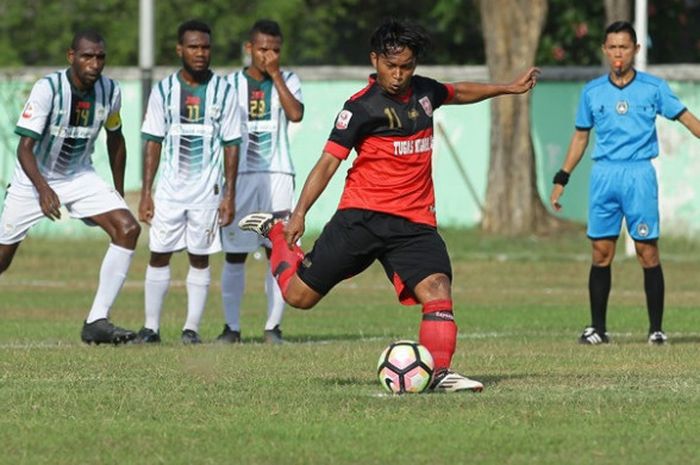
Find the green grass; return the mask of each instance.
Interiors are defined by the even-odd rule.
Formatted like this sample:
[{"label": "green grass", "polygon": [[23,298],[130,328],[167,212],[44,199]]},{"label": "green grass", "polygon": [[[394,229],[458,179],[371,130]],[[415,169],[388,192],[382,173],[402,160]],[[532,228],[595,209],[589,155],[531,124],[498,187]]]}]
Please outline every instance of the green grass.
[{"label": "green grass", "polygon": [[[376,266],[339,286],[312,311],[287,310],[283,326],[288,344],[278,348],[261,344],[264,319],[263,262],[249,259],[247,290],[242,318],[244,345],[183,347],[178,340],[184,318],[186,258],[180,253],[173,261],[173,285],[164,309],[161,346],[87,347],[79,342],[79,329],[91,302],[105,242],[27,239],[10,270],[0,278],[0,464],[371,464],[404,462],[422,464],[697,464],[699,453],[697,435],[700,430],[700,320],[697,278],[700,274],[700,246],[688,240],[665,241],[661,244],[667,288],[666,326],[672,345],[652,348],[645,343],[647,322],[640,267],[635,260],[619,256],[614,266],[609,325],[614,343],[604,347],[581,347],[574,341],[588,320],[587,283],[589,247],[582,230],[548,238],[489,238],[472,231],[445,230],[444,234],[453,257],[455,312],[461,332],[453,367],[486,383],[482,394],[385,396],[373,370],[382,348],[396,338],[416,338],[419,308],[399,306],[381,269]],[[142,326],[143,276],[148,253],[142,245],[112,316],[116,323],[135,328]],[[222,328],[218,279],[221,256],[213,260],[215,279],[200,333],[211,342]]]}]

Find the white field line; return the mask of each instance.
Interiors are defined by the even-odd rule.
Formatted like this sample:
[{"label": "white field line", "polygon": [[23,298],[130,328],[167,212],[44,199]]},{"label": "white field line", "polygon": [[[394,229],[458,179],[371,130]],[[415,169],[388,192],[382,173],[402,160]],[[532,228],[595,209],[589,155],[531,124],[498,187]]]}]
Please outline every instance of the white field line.
[{"label": "white field line", "polygon": [[[481,340],[507,338],[543,337],[548,339],[554,337],[568,337],[572,340],[572,344],[576,343],[577,332],[528,331],[515,331],[499,332],[495,331],[478,333],[459,334],[458,339],[463,340]],[[86,345],[76,339],[76,343],[68,342],[18,342],[0,343],[0,350],[54,349],[73,349],[80,347],[90,350],[102,350],[96,347]],[[285,346],[292,347],[298,345],[327,345],[348,342],[342,339],[330,339],[326,340],[313,340],[298,342],[286,342]],[[617,339],[640,338],[640,344],[644,338],[642,333],[622,332],[610,332],[613,342]],[[674,338],[700,338],[700,332],[669,332],[668,334],[671,345]],[[392,341],[392,336],[373,336],[354,338],[353,342],[365,342]],[[199,347],[206,348],[206,347],[220,349],[226,346],[213,342],[206,342]],[[244,345],[264,347],[269,346],[261,342],[245,342]],[[162,347],[175,347],[181,345],[177,340],[170,344],[166,342]],[[108,343],[98,347],[111,347]],[[121,346],[114,346],[115,350]]]}]

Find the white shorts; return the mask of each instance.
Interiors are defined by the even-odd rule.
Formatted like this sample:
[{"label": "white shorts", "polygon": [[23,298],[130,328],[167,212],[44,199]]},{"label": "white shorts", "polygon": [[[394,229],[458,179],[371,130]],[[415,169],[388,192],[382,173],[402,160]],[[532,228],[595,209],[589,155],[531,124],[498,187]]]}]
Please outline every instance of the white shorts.
[{"label": "white shorts", "polygon": [[294,175],[279,173],[247,173],[238,175],[236,186],[235,209],[236,209],[234,221],[228,226],[223,228],[221,233],[223,249],[226,253],[250,253],[256,251],[260,246],[271,247],[270,241],[253,232],[243,231],[238,228],[238,222],[246,215],[256,212],[269,212],[273,213],[290,212],[294,207]]},{"label": "white shorts", "polygon": [[[84,219],[87,225],[95,226],[87,218],[115,210],[124,209],[128,210],[128,206],[115,188],[109,185],[94,171],[87,171],[67,179],[49,181],[49,185],[57,195],[61,203],[66,208],[71,218]],[[39,203],[39,196],[34,186],[21,185],[13,183],[8,189],[2,214],[0,218],[0,244],[13,244],[22,241],[27,235],[30,228],[45,217]]]},{"label": "white shorts", "polygon": [[170,253],[185,250],[194,255],[210,255],[221,251],[221,244],[219,236],[218,208],[194,209],[185,208],[169,203],[156,201],[154,215],[152,219],[149,234],[149,250],[158,253]]}]

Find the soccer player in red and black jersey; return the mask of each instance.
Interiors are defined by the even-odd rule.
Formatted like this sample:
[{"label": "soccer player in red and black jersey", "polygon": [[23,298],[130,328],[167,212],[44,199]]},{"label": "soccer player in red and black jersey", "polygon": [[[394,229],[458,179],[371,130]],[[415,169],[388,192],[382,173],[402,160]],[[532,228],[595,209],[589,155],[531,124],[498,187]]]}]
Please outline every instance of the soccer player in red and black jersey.
[{"label": "soccer player in red and black jersey", "polygon": [[[340,113],[320,158],[306,180],[296,208],[286,221],[277,221],[269,213],[251,214],[239,223],[241,228],[255,231],[270,238],[273,248],[270,264],[286,301],[294,307],[306,309],[313,307],[337,283],[364,270],[376,260],[380,261],[395,287],[401,304],[422,306],[419,341],[430,350],[435,362],[435,373],[431,388],[437,391],[482,391],[483,384],[449,370],[456,343],[457,327],[454,321],[451,291],[451,266],[446,247],[436,228],[435,202],[431,168],[433,137],[433,112],[443,104],[466,104],[505,94],[522,94],[534,88],[539,70],[532,67],[508,84],[496,84],[463,82],[445,84],[414,74],[418,58],[428,45],[429,38],[423,29],[417,25],[390,19],[384,22],[371,37],[370,60],[377,73],[370,76],[368,85],[349,99]],[[304,232],[306,214],[353,148],[358,155],[348,173],[338,210],[326,226],[310,252],[305,255],[296,244]]]}]

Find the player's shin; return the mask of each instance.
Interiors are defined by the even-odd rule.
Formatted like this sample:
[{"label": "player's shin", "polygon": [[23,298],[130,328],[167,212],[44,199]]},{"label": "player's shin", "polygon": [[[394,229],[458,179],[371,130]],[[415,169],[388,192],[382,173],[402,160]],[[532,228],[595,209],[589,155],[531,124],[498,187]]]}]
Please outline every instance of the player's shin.
[{"label": "player's shin", "polygon": [[272,244],[272,251],[270,257],[270,264],[272,273],[278,284],[283,296],[286,296],[286,291],[290,281],[298,269],[301,262],[304,256],[303,252],[299,246],[295,244],[292,251],[289,249],[284,234],[284,223],[280,221],[273,226],[269,232],[268,236]]},{"label": "player's shin", "polygon": [[427,348],[433,357],[436,372],[450,367],[452,358],[456,347],[457,328],[452,310],[452,300],[448,299],[427,302],[423,305],[422,314],[423,312],[419,335],[419,342]]}]

